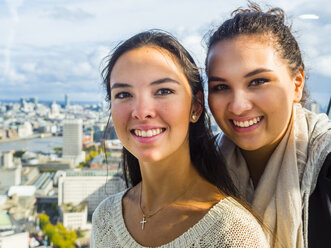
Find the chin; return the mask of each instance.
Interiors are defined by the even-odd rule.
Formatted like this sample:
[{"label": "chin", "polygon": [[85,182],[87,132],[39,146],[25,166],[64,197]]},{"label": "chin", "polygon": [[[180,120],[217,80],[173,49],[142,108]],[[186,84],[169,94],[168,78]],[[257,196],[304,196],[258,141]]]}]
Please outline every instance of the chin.
[{"label": "chin", "polygon": [[252,141],[247,142],[237,141],[233,140],[234,142],[240,149],[248,151],[254,151],[259,149],[263,146],[258,144],[260,143]]}]

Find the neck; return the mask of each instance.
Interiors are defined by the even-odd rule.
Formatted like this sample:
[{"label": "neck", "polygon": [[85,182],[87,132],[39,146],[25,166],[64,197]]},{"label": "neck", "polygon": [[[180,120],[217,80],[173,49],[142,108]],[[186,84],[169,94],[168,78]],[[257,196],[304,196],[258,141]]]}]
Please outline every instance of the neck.
[{"label": "neck", "polygon": [[189,154],[186,156],[173,156],[162,161],[155,163],[139,162],[140,164],[142,179],[142,189],[141,194],[142,200],[142,204],[146,210],[151,212],[165,205],[170,203],[181,194],[189,193],[191,187],[194,181],[195,181],[200,177],[191,162]]}]

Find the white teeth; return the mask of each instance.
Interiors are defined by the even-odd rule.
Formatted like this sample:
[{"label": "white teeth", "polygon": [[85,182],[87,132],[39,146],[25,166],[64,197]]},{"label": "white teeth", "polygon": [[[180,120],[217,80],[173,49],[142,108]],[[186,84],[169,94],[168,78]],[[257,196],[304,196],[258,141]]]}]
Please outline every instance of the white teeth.
[{"label": "white teeth", "polygon": [[143,137],[151,137],[159,134],[163,131],[162,130],[161,128],[156,128],[158,129],[141,130],[135,129],[134,132],[136,136]]},{"label": "white teeth", "polygon": [[149,137],[153,136],[153,134],[152,130],[148,130],[147,133],[147,137]]},{"label": "white teeth", "polygon": [[240,127],[248,127],[253,125],[257,123],[261,120],[261,117],[257,117],[251,120],[247,121],[240,122],[242,121],[237,121],[233,120],[234,125]]}]

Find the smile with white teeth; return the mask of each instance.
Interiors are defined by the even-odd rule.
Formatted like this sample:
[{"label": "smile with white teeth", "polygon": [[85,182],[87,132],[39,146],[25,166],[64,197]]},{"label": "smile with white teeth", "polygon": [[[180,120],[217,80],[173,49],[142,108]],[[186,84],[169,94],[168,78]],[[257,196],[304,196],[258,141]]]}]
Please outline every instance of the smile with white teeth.
[{"label": "smile with white teeth", "polygon": [[240,127],[244,127],[246,128],[251,126],[261,121],[261,117],[257,117],[248,121],[238,121],[232,120],[234,125]]},{"label": "smile with white teeth", "polygon": [[136,136],[143,137],[150,137],[155,136],[161,133],[162,131],[163,133],[163,129],[161,128],[155,128],[157,129],[142,130],[136,129],[133,131]]}]

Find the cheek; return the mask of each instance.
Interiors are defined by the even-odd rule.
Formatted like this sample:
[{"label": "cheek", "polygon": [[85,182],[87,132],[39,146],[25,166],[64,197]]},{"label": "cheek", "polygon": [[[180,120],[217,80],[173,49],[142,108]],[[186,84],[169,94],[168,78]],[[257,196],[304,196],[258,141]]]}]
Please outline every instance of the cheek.
[{"label": "cheek", "polygon": [[130,116],[130,112],[129,107],[114,105],[113,105],[111,110],[113,123],[117,134],[119,137],[120,138],[123,134],[121,133],[126,132],[127,121],[128,122]]},{"label": "cheek", "polygon": [[162,112],[162,116],[170,125],[171,126],[172,125],[176,127],[181,126],[188,126],[189,121],[190,109],[190,104],[187,103],[191,101],[188,98],[187,102],[183,101],[174,101],[169,104],[165,104],[159,107],[159,108]]},{"label": "cheek", "polygon": [[257,101],[259,101],[259,105],[264,111],[267,115],[269,127],[272,127],[273,132],[276,133],[282,132],[287,127],[292,111],[292,107],[293,103],[286,89],[279,88],[275,88],[271,90],[266,94],[260,95]]},{"label": "cheek", "polygon": [[216,121],[217,121],[223,118],[223,114],[225,110],[226,105],[226,101],[223,97],[215,95],[211,95],[208,97],[208,101],[209,107]]}]

